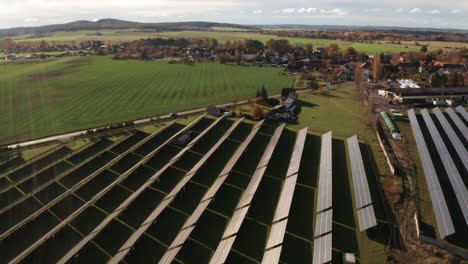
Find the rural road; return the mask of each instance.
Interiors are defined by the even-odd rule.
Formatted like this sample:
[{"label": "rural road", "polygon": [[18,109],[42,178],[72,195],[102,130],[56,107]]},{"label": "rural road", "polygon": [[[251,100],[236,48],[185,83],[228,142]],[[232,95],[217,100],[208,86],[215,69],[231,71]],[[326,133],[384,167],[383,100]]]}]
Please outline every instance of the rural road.
[{"label": "rural road", "polygon": [[[6,146],[12,149],[31,146],[39,144],[47,143],[57,141],[64,141],[76,137],[86,135],[87,130],[94,130],[91,128],[89,129],[83,130],[64,134],[48,137],[43,138],[29,141],[21,142],[13,144]],[[185,111],[177,112],[180,117],[192,115],[205,112],[207,111],[207,107],[202,107],[204,108],[199,108]],[[224,104],[216,105],[216,107],[223,108],[240,105],[246,104],[250,102],[249,100],[244,100],[240,101],[232,102]],[[149,118],[141,119],[133,121],[135,125],[138,125],[151,122],[154,117]],[[155,117],[162,121],[164,120],[171,119],[170,114]],[[307,89],[296,92],[299,94],[312,91],[312,89]],[[273,95],[268,98],[276,98],[280,97],[280,95]]]}]

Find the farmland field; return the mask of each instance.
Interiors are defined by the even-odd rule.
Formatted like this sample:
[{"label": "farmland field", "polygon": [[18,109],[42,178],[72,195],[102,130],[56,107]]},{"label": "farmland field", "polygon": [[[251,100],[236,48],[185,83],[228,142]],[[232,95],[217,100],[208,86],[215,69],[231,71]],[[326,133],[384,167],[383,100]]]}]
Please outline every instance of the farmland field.
[{"label": "farmland field", "polygon": [[265,86],[270,94],[278,93],[281,89],[292,85],[292,79],[280,74],[278,68],[259,68],[205,63],[192,66],[182,65],[172,65],[164,61],[145,62],[141,61],[114,61],[107,57],[89,57],[83,58],[50,59],[41,61],[0,64],[0,112],[4,114],[0,115],[0,144],[11,143],[76,130],[183,110],[206,106],[254,96],[257,90]]},{"label": "farmland field", "polygon": [[[409,46],[382,42],[381,44],[377,43],[366,43],[348,42],[336,40],[288,37],[280,37],[276,35],[262,34],[250,31],[231,31],[227,30],[219,31],[186,31],[152,32],[145,32],[134,30],[104,30],[100,31],[82,30],[83,31],[56,32],[41,36],[24,35],[15,37],[16,41],[44,40],[48,41],[65,42],[69,43],[73,41],[97,40],[115,42],[135,40],[142,38],[154,38],[158,37],[167,38],[171,37],[178,38],[187,38],[196,39],[215,38],[221,43],[228,41],[235,41],[243,39],[256,39],[265,43],[271,39],[288,39],[293,45],[300,44],[313,44],[315,48],[322,47],[326,47],[336,42],[342,49],[353,46],[359,52],[364,52],[370,54],[375,54],[383,52],[392,52],[419,51],[421,48],[410,44]],[[428,48],[431,49],[431,44]]]}]

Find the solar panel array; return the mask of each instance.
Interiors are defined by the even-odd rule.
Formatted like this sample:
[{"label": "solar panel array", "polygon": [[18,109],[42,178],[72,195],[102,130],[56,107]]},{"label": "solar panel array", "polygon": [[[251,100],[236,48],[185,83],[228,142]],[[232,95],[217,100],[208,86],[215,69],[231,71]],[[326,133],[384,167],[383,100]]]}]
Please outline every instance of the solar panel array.
[{"label": "solar panel array", "polygon": [[332,246],[331,238],[332,236],[332,220],[333,216],[332,203],[332,131],[322,135],[320,165],[319,176],[317,205],[315,227],[314,235],[315,239],[314,240],[313,263],[325,263],[331,260]]},{"label": "solar panel array", "polygon": [[365,169],[361,153],[357,136],[353,136],[347,140],[348,144],[349,157],[350,157],[352,173],[353,185],[355,197],[355,206],[357,210],[360,231],[364,231],[377,225],[375,214],[373,209],[371,197]]},{"label": "solar panel array", "polygon": [[247,188],[244,192],[237,205],[236,210],[227,227],[223,234],[222,239],[209,263],[215,264],[218,263],[224,263],[236,238],[240,228],[245,218],[250,207],[250,204],[256,191],[265,172],[267,166],[284,128],[286,124],[282,124],[277,128],[268,145]]},{"label": "solar panel array", "polygon": [[456,106],[456,110],[462,115],[464,119],[468,122],[468,113],[462,106],[458,106],[457,108]]},{"label": "solar panel array", "polygon": [[[13,264],[20,261],[29,254],[44,243],[47,239],[53,236],[63,228],[64,228],[75,219],[84,211],[91,206],[108,192],[124,180],[140,166],[150,159],[155,154],[160,150],[160,148],[156,148],[137,163],[123,173],[117,178],[80,207],[43,236],[33,244],[26,249],[19,255],[12,260]],[[125,202],[120,205],[117,209],[99,224],[91,234],[91,236],[100,231],[109,223],[112,217],[125,209],[131,201],[126,200]],[[192,141],[198,141],[201,137],[215,126],[219,122],[223,119],[223,116],[214,122],[211,126],[206,129],[196,138]],[[188,146],[182,151],[175,156],[182,156],[185,152],[189,150],[190,146]],[[138,144],[134,145],[131,149],[136,149],[146,141],[142,141]],[[138,191],[130,195],[129,199],[139,195]],[[77,246],[81,246],[82,244],[86,244],[87,241],[83,241],[82,243],[78,243]],[[156,173],[158,177],[160,172],[166,170],[164,168]],[[167,140],[164,144],[169,144],[171,141]],[[169,162],[166,166],[167,167],[171,166]],[[150,137],[158,133],[154,132]]]},{"label": "solar panel array", "polygon": [[422,164],[428,187],[438,227],[439,235],[443,238],[455,233],[455,231],[443,193],[430,155],[421,130],[413,108],[409,109],[408,115],[416,142]]},{"label": "solar panel array", "polygon": [[[93,158],[107,153],[109,158],[101,163],[95,163],[92,172],[84,171],[78,180],[65,184],[57,196],[44,203],[40,200],[41,206],[25,213],[23,218],[8,227],[0,227],[0,255],[9,263],[29,263],[39,259],[52,263],[86,262],[91,256],[92,262],[123,263],[134,263],[135,257],[159,263],[185,262],[187,252],[200,249],[205,258],[202,262],[219,263],[232,262],[232,258],[248,258],[265,263],[276,263],[283,262],[283,257],[290,258],[290,244],[286,234],[291,211],[301,200],[295,192],[302,193],[297,184],[308,128],[298,131],[293,148],[287,150],[291,155],[288,168],[283,183],[276,181],[280,197],[268,199],[274,211],[266,221],[257,219],[249,204],[254,203],[256,209],[259,204],[253,197],[263,198],[265,189],[270,187],[271,179],[277,175],[265,176],[285,127],[285,123],[277,127],[273,135],[269,135],[269,125],[261,128],[263,121],[252,126],[239,119],[232,123],[223,117],[214,120],[202,116],[186,126],[172,122],[166,127],[152,134],[131,130],[122,140],[122,146],[116,138],[94,153]],[[332,198],[332,131],[322,136],[317,193],[317,209],[315,213],[313,238],[309,238],[306,234],[296,234],[308,245],[312,244],[313,263],[329,263],[332,259],[332,235],[333,217]],[[268,223],[268,240],[259,239],[258,254],[252,256],[247,252],[240,252],[245,244],[244,232],[249,230],[252,220]],[[246,150],[251,145],[265,150],[256,167],[242,171],[250,158]],[[214,222],[218,243],[209,244],[198,236],[211,230],[212,215],[224,217],[222,230],[221,222]],[[174,140],[191,128],[197,136],[185,146],[173,144]],[[224,195],[237,198],[225,208],[223,203],[213,203],[215,198]],[[16,212],[26,207],[30,198],[11,206]],[[67,198],[78,200],[77,205],[71,206]],[[211,165],[219,166],[216,172],[211,171]],[[49,190],[40,190],[40,199]],[[0,220],[5,220],[8,215],[0,213]],[[63,184],[56,179],[52,181],[55,185]],[[158,229],[162,223],[168,230]],[[366,206],[366,211],[372,211],[372,206]],[[272,169],[282,167],[274,163]],[[313,203],[313,196],[309,196],[309,202]],[[7,249],[13,252],[4,255]],[[285,136],[283,140],[294,140]],[[52,219],[46,218],[53,213]],[[309,189],[311,195],[316,193]]]},{"label": "solar panel array", "polygon": [[366,206],[372,203],[371,197],[365,170],[359,145],[357,135],[347,139],[348,143],[349,155],[351,162],[352,176],[355,195],[355,204],[358,209]]},{"label": "solar panel array", "polygon": [[314,241],[313,260],[313,264],[319,264],[328,263],[332,261],[332,234],[330,233],[328,234],[318,238]]},{"label": "solar panel array", "polygon": [[[233,168],[257,133],[264,121],[263,120],[257,123],[256,123],[247,137],[237,149],[226,164],[218,176],[214,183],[205,194],[195,210],[185,222],[179,233],[168,248],[159,263],[172,263],[175,257],[182,247],[183,245],[190,235],[194,228],[196,223],[199,219],[210,203],[215,195],[219,190]],[[116,263],[120,262],[116,258],[111,262]]]},{"label": "solar panel array", "polygon": [[318,194],[317,203],[317,213],[332,207],[332,131],[322,135],[322,142],[320,163],[319,178]]},{"label": "solar panel array", "polygon": [[291,206],[297,179],[301,159],[307,134],[308,128],[304,128],[299,131],[296,138],[295,144],[289,165],[285,181],[284,181],[275,213],[271,229],[267,239],[267,242],[264,255],[262,261],[263,264],[279,263],[280,256],[285,233],[288,220],[289,212]]},{"label": "solar panel array", "polygon": [[422,109],[421,113],[426,124],[428,128],[442,162],[451,184],[465,219],[466,224],[468,225],[468,192],[466,187],[448,150],[429,113],[426,109]]},{"label": "solar panel array", "polygon": [[455,149],[461,160],[467,172],[468,170],[468,152],[459,138],[456,133],[447,120],[439,108],[434,108],[433,111],[440,123],[442,127],[447,135],[448,139],[451,141],[452,145]]},{"label": "solar panel array", "polygon": [[[154,175],[131,196],[126,199],[117,209],[101,222],[101,224],[92,231],[89,235],[84,238],[68,252],[64,257],[60,259],[59,263],[65,263],[81,250],[81,249],[102,231],[111,221],[119,216],[129,204],[135,200],[145,190],[167,169],[175,162],[174,158],[173,161],[167,164]],[[175,195],[173,192],[177,193],[177,192],[184,187],[179,185],[174,188],[171,193],[169,193],[164,202],[157,207],[149,217],[150,219],[145,220],[140,227],[129,239],[122,247],[123,247],[116,256],[120,256],[120,252],[128,248],[128,243],[133,244],[143,233],[143,229],[147,229],[157,216],[168,204]],[[240,119],[234,123],[222,138],[215,145],[212,150],[207,153],[186,175],[186,179],[180,182],[182,185],[188,181],[216,149],[230,135],[243,119]],[[166,141],[166,144],[182,133],[179,132]],[[196,142],[206,133],[202,133],[191,142]],[[186,146],[185,150],[188,151],[193,144]],[[180,153],[184,154],[184,150]]]},{"label": "solar panel array", "polygon": [[332,222],[333,210],[331,209],[317,214],[316,221],[314,236],[317,237],[321,236],[328,233],[332,232]]},{"label": "solar panel array", "polygon": [[373,210],[373,205],[368,205],[368,206],[361,208],[357,211],[358,216],[359,228],[360,232],[364,231],[373,227],[377,225],[374,209]]},{"label": "solar panel array", "polygon": [[452,108],[446,108],[446,110],[445,110],[453,121],[461,133],[465,138],[468,142],[468,129],[467,127],[460,118],[454,111]]}]

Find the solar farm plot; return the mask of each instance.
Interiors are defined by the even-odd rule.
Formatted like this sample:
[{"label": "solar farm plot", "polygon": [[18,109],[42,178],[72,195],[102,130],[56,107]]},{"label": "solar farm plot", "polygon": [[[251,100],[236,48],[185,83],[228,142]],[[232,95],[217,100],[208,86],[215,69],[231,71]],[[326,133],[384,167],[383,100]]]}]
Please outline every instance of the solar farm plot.
[{"label": "solar farm plot", "polygon": [[465,108],[461,106],[457,106],[459,107],[456,107],[456,109],[458,112],[459,113],[462,115],[466,122],[468,122],[468,113],[465,109]]},{"label": "solar farm plot", "polygon": [[438,153],[449,179],[458,201],[461,210],[465,219],[466,224],[468,225],[468,193],[467,189],[455,164],[448,150],[427,109],[422,109],[421,113],[432,138],[435,144]]},{"label": "solar farm plot", "polygon": [[[112,188],[112,186],[120,181],[130,173],[130,170],[122,175],[115,175],[116,172],[106,171],[106,168],[110,165],[108,164],[92,174],[88,176],[61,195],[42,207],[42,208],[3,234],[2,233],[2,238],[11,238],[10,234],[14,232],[25,224],[30,222],[33,219],[45,213],[48,209],[61,203],[63,199],[68,199],[77,195],[74,193],[83,190],[80,194],[91,199],[77,209],[72,211],[70,215],[58,225],[57,225],[51,230],[45,234],[40,232],[35,232],[39,235],[44,235],[42,238],[30,246],[22,253],[16,257],[15,261],[19,260],[26,256],[33,251],[54,234],[58,232],[66,225],[75,218],[84,210],[89,207],[92,203],[103,195]],[[117,163],[123,159],[123,158],[142,145],[149,139],[158,134],[157,131],[150,136],[143,139],[135,144],[111,161]],[[24,249],[23,247],[18,246],[14,248],[16,251]],[[114,180],[109,181],[110,174],[114,174]],[[107,186],[103,189],[99,190],[98,186]],[[92,180],[97,185],[89,185]],[[88,189],[82,187],[88,183]],[[106,185],[107,182],[112,182],[112,185]],[[128,148],[131,145],[125,144]],[[104,177],[103,173],[109,176]],[[28,243],[34,242],[36,240],[33,240]],[[105,183],[104,181],[98,179],[105,179]],[[119,177],[119,180],[115,180]]]},{"label": "solar farm plot", "polygon": [[467,172],[468,172],[468,152],[467,150],[458,136],[447,120],[442,112],[439,108],[434,108],[433,111],[442,127],[449,140],[454,148]]},{"label": "solar farm plot", "polygon": [[455,230],[453,224],[441,186],[428,149],[414,110],[412,109],[408,111],[408,115],[416,142],[423,168],[429,188],[432,203],[438,226],[439,236],[444,237],[454,234]]},{"label": "solar farm plot", "polygon": [[464,122],[462,120],[455,112],[452,108],[446,108],[445,110],[448,115],[449,115],[451,119],[455,124],[458,129],[464,137],[467,142],[468,140],[468,129]]},{"label": "solar farm plot", "polygon": [[[437,239],[448,246],[457,246],[461,248],[468,248],[468,241],[466,237],[468,233],[468,227],[460,200],[460,193],[457,193],[456,188],[468,187],[468,180],[465,175],[468,175],[462,161],[459,156],[451,140],[445,131],[444,127],[435,114],[436,110],[432,111],[428,110],[426,119],[425,119],[423,113],[427,111],[421,111],[421,114],[416,115],[418,121],[437,175],[441,188],[455,232],[452,234],[442,239],[438,232],[438,224],[431,210],[420,212],[422,227],[422,231],[428,236],[432,238]],[[431,205],[425,201],[431,201],[430,196],[430,192],[428,191],[420,194],[421,206],[424,206],[430,210]],[[437,142],[439,139],[432,135],[430,125],[426,121],[433,123],[441,141]],[[442,147],[440,142],[442,142],[450,156],[445,156],[437,149]],[[461,178],[462,185],[457,186],[454,176],[457,173],[453,171],[457,171]],[[445,115],[451,125],[452,129],[457,130],[456,124],[452,122],[450,116]],[[447,170],[444,163],[450,163],[446,159],[451,159],[454,166]],[[420,177],[420,184],[426,184],[423,177]],[[463,137],[458,134],[460,141]]]},{"label": "solar farm plot", "polygon": [[349,156],[351,164],[352,175],[355,200],[355,206],[358,215],[359,229],[361,232],[366,230],[377,225],[374,211],[372,205],[372,200],[366,173],[364,166],[362,155],[360,149],[358,140],[356,136],[347,139],[348,146]]},{"label": "solar farm plot", "polygon": [[[286,129],[284,125],[246,122],[242,119],[215,119],[202,117],[186,127],[173,123],[151,135],[136,131],[119,141],[85,152],[76,158],[72,171],[46,184],[39,190],[6,211],[17,217],[1,229],[0,255],[9,262],[42,263],[94,262],[125,263],[159,262],[164,263],[300,263],[335,261],[341,260],[340,252],[351,252],[358,255],[356,224],[344,220],[352,217],[350,175],[347,171],[346,150],[343,140],[332,139],[331,132],[321,136],[308,133],[306,128],[298,132]],[[321,187],[330,189],[329,200],[339,198],[345,200],[319,211],[317,198]],[[175,145],[175,133],[190,131],[193,139],[184,145]]]}]

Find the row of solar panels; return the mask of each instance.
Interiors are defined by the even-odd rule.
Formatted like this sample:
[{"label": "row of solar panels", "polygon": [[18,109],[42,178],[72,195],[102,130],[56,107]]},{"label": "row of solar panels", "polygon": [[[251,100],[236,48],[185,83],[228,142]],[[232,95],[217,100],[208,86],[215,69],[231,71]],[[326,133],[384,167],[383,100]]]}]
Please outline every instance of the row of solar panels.
[{"label": "row of solar panels", "polygon": [[357,211],[358,216],[359,228],[361,232],[369,229],[377,225],[371,197],[366,174],[357,136],[353,136],[347,140],[348,144],[349,157],[350,157],[352,173],[353,184],[355,197],[355,207]]},{"label": "row of solar panels", "polygon": [[[313,263],[319,264],[331,262],[332,258],[332,221],[333,217],[332,200],[332,133],[328,132],[322,136],[322,143],[320,167],[319,176],[317,208],[316,222],[314,234],[315,239],[314,242]],[[377,225],[366,174],[357,136],[348,139],[349,156],[351,163],[352,174],[355,197],[355,202],[358,218],[360,231],[364,231]]]},{"label": "row of solar panels", "polygon": [[[422,163],[431,198],[438,227],[439,234],[441,238],[454,234],[455,230],[439,180],[438,176],[428,149],[414,110],[412,108],[408,113]],[[458,202],[466,223],[468,226],[468,192],[454,161],[443,139],[427,109],[422,109],[421,114],[435,146]],[[458,155],[467,171],[468,171],[468,153],[462,142],[442,112],[439,108],[435,108],[433,111],[447,137],[454,148],[456,153],[452,155]],[[465,124],[451,108],[447,108],[446,111],[460,131],[466,137],[468,137],[468,132]],[[464,108],[460,107],[456,109],[468,122],[468,117]]]},{"label": "row of solar panels", "polygon": [[332,259],[332,220],[333,216],[332,203],[332,132],[328,132],[322,136],[320,164],[319,171],[317,207],[316,214],[316,221],[314,235],[315,239],[314,240],[313,263],[316,264],[329,263]]}]

